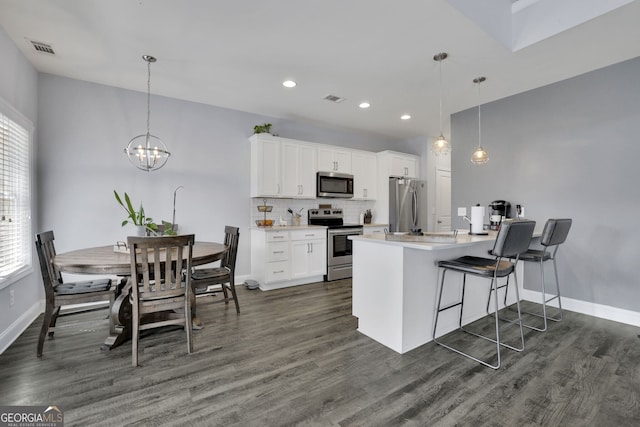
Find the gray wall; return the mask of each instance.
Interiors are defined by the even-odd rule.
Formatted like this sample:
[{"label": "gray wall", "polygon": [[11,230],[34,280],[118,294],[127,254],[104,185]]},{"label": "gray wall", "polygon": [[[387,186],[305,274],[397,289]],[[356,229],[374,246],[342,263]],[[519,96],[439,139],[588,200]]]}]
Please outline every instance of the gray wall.
[{"label": "gray wall", "polygon": [[[201,240],[222,240],[224,224],[237,225],[241,230],[237,268],[239,275],[250,275],[250,255],[248,226],[251,218],[251,205],[249,196],[250,148],[248,137],[252,134],[254,125],[267,121],[273,123],[272,131],[284,137],[377,151],[391,148],[398,149],[398,144],[368,135],[336,130],[157,96],[151,98],[151,132],[162,139],[173,154],[162,170],[148,173],[135,169],[127,160],[122,151],[131,138],[146,131],[146,94],[49,75],[41,74],[39,80],[39,150],[40,230],[55,229],[57,250],[64,251],[90,246],[110,244],[123,239],[132,232],[119,226],[125,215],[114,199],[112,190],[127,191],[136,204],[142,201],[146,212],[156,220],[171,220],[174,188],[185,186],[177,192],[176,220],[182,232],[193,233]],[[400,143],[404,148],[412,146],[408,143]]]},{"label": "gray wall", "polygon": [[[640,285],[635,267],[640,260],[640,230],[636,223],[640,210],[640,144],[638,138],[640,134],[640,58],[622,63],[482,106],[482,131],[483,145],[490,155],[490,162],[482,167],[471,164],[469,158],[477,143],[477,108],[452,115],[452,139],[455,150],[452,157],[452,212],[455,228],[469,227],[455,217],[457,206],[486,205],[493,200],[504,199],[524,206],[526,216],[537,221],[540,228],[549,217],[571,217],[575,221],[567,242],[559,251],[560,279],[564,295],[576,299],[640,312]],[[526,274],[525,287],[532,288],[532,280],[539,280],[537,275]]]},{"label": "gray wall", "polygon": [[[0,98],[28,119],[35,125],[37,121],[37,72],[26,59],[0,26]],[[19,321],[42,296],[42,287],[39,274],[39,268],[36,261],[34,265],[34,272],[6,287],[0,289],[0,338],[4,338],[4,333],[9,326]],[[34,199],[37,193],[34,188],[32,200],[32,225],[37,223],[37,204]],[[15,297],[15,304],[10,306],[9,290],[13,290]],[[0,339],[0,352],[2,349],[5,339]],[[21,319],[28,325],[29,319]],[[25,325],[13,325],[19,329]],[[35,249],[32,256],[35,257]]]}]

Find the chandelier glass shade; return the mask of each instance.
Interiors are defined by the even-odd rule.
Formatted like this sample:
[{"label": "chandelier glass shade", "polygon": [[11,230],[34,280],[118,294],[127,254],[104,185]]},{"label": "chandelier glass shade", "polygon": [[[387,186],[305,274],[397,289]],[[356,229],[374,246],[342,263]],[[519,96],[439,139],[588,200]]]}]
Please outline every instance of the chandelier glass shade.
[{"label": "chandelier glass shade", "polygon": [[478,165],[483,165],[489,161],[489,156],[482,146],[481,141],[481,114],[480,91],[480,84],[487,79],[484,77],[479,77],[473,80],[473,82],[478,85],[478,146],[471,156],[471,162]]},{"label": "chandelier glass shade", "polygon": [[442,127],[442,61],[448,57],[447,53],[442,52],[437,54],[433,57],[434,60],[439,62],[439,88],[440,92],[439,101],[440,123],[440,136],[433,142],[432,146],[432,150],[436,156],[441,155],[446,155],[451,151],[451,147],[449,142],[445,138],[443,134]]},{"label": "chandelier glass shade", "polygon": [[130,140],[124,151],[131,163],[137,168],[147,172],[158,170],[164,166],[169,158],[170,154],[162,140],[158,137],[150,134],[150,67],[151,63],[156,62],[156,58],[148,55],[141,56],[147,63],[148,72],[147,89],[147,130],[146,134],[139,135]]}]

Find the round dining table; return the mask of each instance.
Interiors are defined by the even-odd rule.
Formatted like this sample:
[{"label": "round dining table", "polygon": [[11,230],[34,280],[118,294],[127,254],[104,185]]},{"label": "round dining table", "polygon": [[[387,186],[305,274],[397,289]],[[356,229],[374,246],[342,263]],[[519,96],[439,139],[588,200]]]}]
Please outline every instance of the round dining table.
[{"label": "round dining table", "polygon": [[[53,262],[61,272],[80,274],[116,275],[122,277],[118,289],[118,294],[110,310],[110,332],[102,348],[108,350],[118,346],[131,337],[131,307],[129,299],[131,268],[131,254],[117,250],[112,246],[101,246],[76,250],[58,254],[54,257]],[[224,244],[212,242],[195,242],[192,253],[192,266],[204,265],[222,259],[228,248]],[[197,325],[201,322],[195,316],[193,323]]]}]

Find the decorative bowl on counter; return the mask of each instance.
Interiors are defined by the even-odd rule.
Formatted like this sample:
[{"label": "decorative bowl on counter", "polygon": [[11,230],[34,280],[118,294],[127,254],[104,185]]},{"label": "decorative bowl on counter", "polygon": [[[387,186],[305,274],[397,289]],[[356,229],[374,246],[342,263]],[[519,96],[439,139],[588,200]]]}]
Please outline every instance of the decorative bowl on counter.
[{"label": "decorative bowl on counter", "polygon": [[273,220],[269,219],[266,219],[262,220],[256,220],[256,223],[258,227],[272,227],[273,223]]}]

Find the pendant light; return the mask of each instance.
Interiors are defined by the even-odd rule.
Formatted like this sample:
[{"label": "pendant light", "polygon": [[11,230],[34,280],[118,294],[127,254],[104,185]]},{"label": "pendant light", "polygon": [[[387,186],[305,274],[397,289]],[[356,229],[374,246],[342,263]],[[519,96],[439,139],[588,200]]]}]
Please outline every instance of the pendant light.
[{"label": "pendant light", "polygon": [[480,91],[480,84],[487,79],[484,77],[479,77],[473,80],[473,82],[478,85],[478,146],[473,153],[471,158],[471,162],[478,165],[483,165],[489,161],[489,156],[487,152],[483,149],[481,142],[481,114]]},{"label": "pendant light", "polygon": [[436,156],[439,155],[446,155],[451,151],[451,147],[448,141],[444,137],[442,129],[443,125],[442,114],[442,61],[448,57],[447,53],[442,52],[437,54],[432,58],[440,63],[439,68],[439,86],[440,94],[439,98],[440,126],[440,134],[438,138],[433,142],[432,149]]},{"label": "pendant light", "polygon": [[156,58],[149,55],[143,55],[142,59],[147,62],[148,75],[147,84],[147,134],[139,135],[131,139],[124,151],[133,165],[139,169],[149,172],[162,168],[168,160],[170,153],[161,139],[151,134],[150,133],[150,69],[151,63],[156,62]]}]

